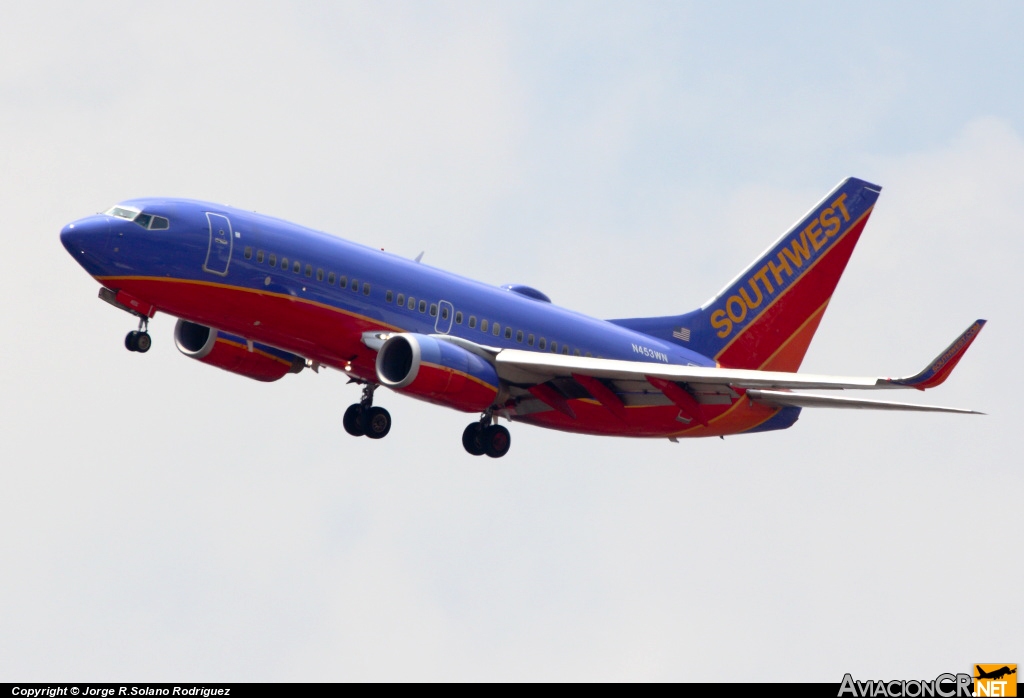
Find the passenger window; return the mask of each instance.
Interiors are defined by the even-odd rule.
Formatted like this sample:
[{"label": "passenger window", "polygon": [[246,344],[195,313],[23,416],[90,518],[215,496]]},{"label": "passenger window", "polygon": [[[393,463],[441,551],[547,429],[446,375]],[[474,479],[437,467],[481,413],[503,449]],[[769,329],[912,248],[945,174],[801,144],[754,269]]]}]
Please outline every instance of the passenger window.
[{"label": "passenger window", "polygon": [[[505,330],[504,335],[506,339],[511,339],[512,337],[512,330],[510,327],[506,326]],[[521,338],[521,334],[520,332],[520,336]]]},{"label": "passenger window", "polygon": [[245,259],[251,259],[253,251],[252,247],[248,246],[246,246],[244,250],[244,255]]},{"label": "passenger window", "polygon": [[339,282],[340,287],[343,289],[347,288],[348,283],[347,281],[347,277],[345,276],[341,276]]},{"label": "passenger window", "polygon": [[258,250],[257,253],[257,262],[261,264],[264,262],[265,258],[265,254],[263,250]]},{"label": "passenger window", "polygon": [[522,343],[524,335],[523,331],[521,330],[517,330],[516,333],[516,340],[518,343]]},{"label": "passenger window", "polygon": [[592,353],[588,351],[588,352],[584,353],[587,358],[593,358],[593,357]]},{"label": "passenger window", "polygon": [[455,315],[455,320],[456,324],[461,325],[463,321],[463,314],[461,311],[457,311]]},{"label": "passenger window", "polygon": [[312,278],[313,270],[312,266],[310,264],[306,264],[305,267],[305,275],[310,278]]},{"label": "passenger window", "polygon": [[547,343],[546,338],[541,337],[539,341],[538,347],[541,351],[546,349],[546,345]]},{"label": "passenger window", "polygon": [[321,283],[324,279],[324,271],[322,268],[318,268],[316,277],[318,282],[319,280]]},{"label": "passenger window", "polygon": [[581,356],[581,352],[578,348],[573,351],[573,354],[578,357]]},{"label": "passenger window", "polygon": [[358,293],[359,289],[359,282],[355,279],[353,279],[350,286],[350,289],[354,292]]},{"label": "passenger window", "polygon": [[534,346],[535,340],[535,338],[533,334],[529,334],[527,338],[527,342],[528,346]]},{"label": "passenger window", "polygon": [[562,348],[561,352],[564,356],[569,354],[569,349],[567,345],[563,345]]},{"label": "passenger window", "polygon": [[558,353],[558,345],[557,341],[552,341],[551,343],[551,347],[550,351],[553,353]]},{"label": "passenger window", "polygon": [[151,230],[161,230],[169,228],[169,222],[166,218],[158,216],[153,216],[152,222],[149,226]]},{"label": "passenger window", "polygon": [[333,271],[328,274],[328,284],[333,286],[335,283],[336,279],[336,275]]},{"label": "passenger window", "polygon": [[397,305],[401,307],[402,306],[404,306],[405,302],[405,298],[404,294],[400,293],[399,293],[397,297]]},{"label": "passenger window", "polygon": [[277,259],[276,254],[272,253],[269,256],[269,264],[272,268],[277,266]]},{"label": "passenger window", "polygon": [[385,299],[387,303],[391,303],[393,299],[393,293],[391,290],[387,290],[389,291],[386,291],[386,295]]},{"label": "passenger window", "polygon": [[476,328],[477,322],[477,321],[476,317],[471,315],[469,318],[469,322],[468,324],[469,328],[473,329]]},{"label": "passenger window", "polygon": [[415,298],[411,296],[410,296],[408,300],[407,308],[410,310],[415,310],[416,305]]},{"label": "passenger window", "polygon": [[429,313],[431,317],[436,317],[438,308],[437,304],[433,303],[430,304],[430,309]]},{"label": "passenger window", "polygon": [[279,267],[283,270],[287,270],[289,267],[289,261],[288,259],[283,257],[281,260],[281,267]]},{"label": "passenger window", "polygon": [[371,288],[369,283],[365,282],[364,281],[362,289],[363,293],[366,297],[370,295]]},{"label": "passenger window", "polygon": [[489,325],[488,320],[484,319],[482,319],[480,323],[480,331],[484,333],[488,332],[488,327]]},{"label": "passenger window", "polygon": [[297,273],[296,274],[301,272],[301,263],[297,260],[293,262],[292,269],[293,273]]},{"label": "passenger window", "polygon": [[499,336],[500,334],[501,327],[499,323],[495,322],[493,325],[493,329],[492,332],[493,336]]},{"label": "passenger window", "polygon": [[419,312],[423,313],[426,311],[427,305],[426,301],[424,300],[420,300],[419,303]]},{"label": "passenger window", "polygon": [[449,316],[449,310],[447,306],[441,308],[441,316],[442,320],[447,320]]}]

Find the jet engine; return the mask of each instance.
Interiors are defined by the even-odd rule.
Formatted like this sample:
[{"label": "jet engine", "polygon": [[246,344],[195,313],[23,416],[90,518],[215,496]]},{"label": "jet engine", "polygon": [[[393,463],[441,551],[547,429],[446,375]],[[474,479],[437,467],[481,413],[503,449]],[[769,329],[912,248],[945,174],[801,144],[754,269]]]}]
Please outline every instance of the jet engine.
[{"label": "jet engine", "polygon": [[485,359],[449,342],[420,334],[404,333],[393,335],[386,340],[378,352],[376,363],[377,376],[381,384],[419,399],[466,412],[482,412],[493,404],[499,391],[500,383],[495,367]]},{"label": "jet engine", "polygon": [[199,324],[179,319],[175,327],[174,336],[176,347],[185,355],[206,364],[250,378],[265,382],[275,381],[289,373],[299,373],[305,366],[305,361],[301,357],[258,343],[252,343],[251,350],[247,339]]}]

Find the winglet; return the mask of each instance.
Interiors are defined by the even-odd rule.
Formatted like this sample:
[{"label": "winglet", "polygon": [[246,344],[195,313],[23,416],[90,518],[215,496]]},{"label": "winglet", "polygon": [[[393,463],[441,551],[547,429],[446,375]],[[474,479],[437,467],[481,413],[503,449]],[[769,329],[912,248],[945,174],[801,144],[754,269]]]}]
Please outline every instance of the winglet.
[{"label": "winglet", "polygon": [[933,388],[943,383],[963,356],[967,349],[976,338],[987,321],[979,318],[922,371],[914,376],[908,378],[890,379],[890,383],[923,390]]}]

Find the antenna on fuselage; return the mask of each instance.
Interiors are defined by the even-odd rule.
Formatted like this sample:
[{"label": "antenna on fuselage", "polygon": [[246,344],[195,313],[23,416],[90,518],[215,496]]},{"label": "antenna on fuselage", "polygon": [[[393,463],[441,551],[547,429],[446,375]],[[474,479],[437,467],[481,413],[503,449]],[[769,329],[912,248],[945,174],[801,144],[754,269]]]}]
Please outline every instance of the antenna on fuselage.
[{"label": "antenna on fuselage", "polygon": [[425,251],[421,251],[413,260],[417,263],[421,263],[421,261],[425,253]]}]

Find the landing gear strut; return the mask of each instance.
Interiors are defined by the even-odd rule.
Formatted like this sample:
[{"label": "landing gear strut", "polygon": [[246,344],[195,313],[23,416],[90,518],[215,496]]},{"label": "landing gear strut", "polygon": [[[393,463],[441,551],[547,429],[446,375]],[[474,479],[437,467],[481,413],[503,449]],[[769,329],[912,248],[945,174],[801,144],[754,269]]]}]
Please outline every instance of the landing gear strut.
[{"label": "landing gear strut", "polygon": [[128,333],[125,338],[125,346],[129,351],[142,353],[146,353],[151,348],[152,340],[148,332],[148,318],[144,316],[140,316],[139,329]]},{"label": "landing gear strut", "polygon": [[503,456],[510,450],[511,438],[509,431],[503,426],[495,424],[488,424],[492,418],[491,413],[485,413],[479,422],[474,422],[467,426],[463,433],[462,440],[465,450],[473,456],[487,455],[492,458],[499,458]]},{"label": "landing gear strut", "polygon": [[390,414],[386,409],[372,406],[373,394],[378,385],[374,384],[366,384],[363,389],[363,394],[360,402],[349,406],[343,416],[343,425],[347,433],[353,436],[366,436],[372,439],[381,439],[389,433],[392,422]]}]

